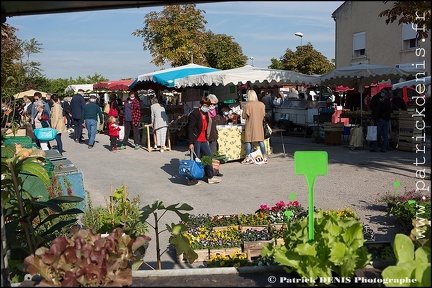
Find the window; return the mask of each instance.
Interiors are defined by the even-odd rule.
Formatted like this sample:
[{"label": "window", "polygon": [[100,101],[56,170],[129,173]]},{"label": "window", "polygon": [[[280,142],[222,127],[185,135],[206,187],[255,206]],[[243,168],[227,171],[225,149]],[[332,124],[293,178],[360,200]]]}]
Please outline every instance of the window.
[{"label": "window", "polygon": [[355,33],[353,36],[353,56],[354,58],[359,57],[361,57],[366,55],[365,47],[366,33],[364,32],[358,32],[360,33]]},{"label": "window", "polygon": [[407,50],[412,49],[418,47],[418,42],[416,37],[417,35],[416,26],[413,26],[410,22],[410,24],[403,23],[402,28],[402,50]]}]

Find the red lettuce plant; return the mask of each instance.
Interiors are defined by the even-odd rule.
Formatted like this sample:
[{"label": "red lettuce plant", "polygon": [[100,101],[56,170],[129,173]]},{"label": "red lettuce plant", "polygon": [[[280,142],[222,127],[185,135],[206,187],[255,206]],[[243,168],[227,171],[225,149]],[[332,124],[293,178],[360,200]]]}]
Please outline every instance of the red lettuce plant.
[{"label": "red lettuce plant", "polygon": [[60,236],[53,240],[50,248],[45,247],[41,247],[36,250],[35,254],[25,258],[24,263],[28,265],[27,271],[32,275],[40,274],[44,278],[40,284],[46,286],[87,287],[114,286],[128,286],[132,285],[132,274],[131,261],[138,257],[136,251],[140,251],[151,239],[146,236],[140,236],[133,239],[129,236],[123,233],[122,228],[116,228],[106,237],[93,233],[91,229],[85,230],[80,230],[69,239],[63,236]]}]

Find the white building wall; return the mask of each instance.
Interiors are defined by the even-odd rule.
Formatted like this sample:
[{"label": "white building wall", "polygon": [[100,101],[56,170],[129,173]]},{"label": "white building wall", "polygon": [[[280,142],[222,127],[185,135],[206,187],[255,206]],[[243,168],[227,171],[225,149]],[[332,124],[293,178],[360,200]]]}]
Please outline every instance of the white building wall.
[{"label": "white building wall", "polygon": [[[429,30],[429,36],[424,43],[419,40],[419,47],[410,49],[403,49],[402,32],[402,24],[398,26],[398,20],[392,23],[386,24],[387,17],[379,17],[378,14],[386,9],[391,8],[395,1],[389,1],[385,4],[381,1],[345,1],[339,8],[334,11],[332,15],[335,21],[336,35],[335,46],[335,52],[336,68],[339,68],[361,63],[367,63],[375,65],[385,65],[392,66],[399,64],[425,62],[425,72],[430,76],[431,70],[431,35]],[[359,32],[366,32],[366,42],[365,57],[353,58],[353,35]],[[420,56],[415,54],[424,51],[419,49],[424,49],[425,53]]]}]

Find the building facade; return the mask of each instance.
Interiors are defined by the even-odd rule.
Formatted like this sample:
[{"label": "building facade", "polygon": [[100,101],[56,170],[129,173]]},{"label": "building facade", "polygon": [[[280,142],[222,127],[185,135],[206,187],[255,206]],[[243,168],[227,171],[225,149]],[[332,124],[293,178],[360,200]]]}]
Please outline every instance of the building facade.
[{"label": "building facade", "polygon": [[425,75],[431,75],[431,36],[430,31],[427,39],[418,41],[416,38],[416,28],[409,24],[398,24],[397,20],[392,23],[386,24],[387,17],[379,17],[378,14],[383,11],[392,7],[395,1],[389,1],[385,3],[381,1],[346,1],[333,12],[332,16],[335,22],[335,62],[336,68],[341,68],[362,63],[374,65],[381,65],[394,66],[402,68],[408,68],[414,65],[425,71]]}]

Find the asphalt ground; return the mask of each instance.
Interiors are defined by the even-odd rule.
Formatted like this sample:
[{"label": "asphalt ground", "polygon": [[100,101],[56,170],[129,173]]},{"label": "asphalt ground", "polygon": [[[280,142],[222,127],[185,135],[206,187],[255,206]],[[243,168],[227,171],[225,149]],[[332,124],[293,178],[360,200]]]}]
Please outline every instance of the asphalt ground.
[{"label": "asphalt ground", "polygon": [[[288,202],[292,193],[296,193],[296,198],[306,209],[308,205],[308,189],[305,177],[294,173],[294,151],[326,151],[328,155],[328,175],[316,177],[314,189],[314,207],[325,209],[342,209],[347,205],[360,216],[362,222],[369,225],[375,231],[375,241],[393,241],[398,226],[386,214],[384,205],[376,202],[378,193],[397,192],[393,182],[400,182],[398,193],[413,190],[423,180],[426,185],[430,186],[430,135],[426,152],[407,152],[394,149],[386,152],[370,152],[367,144],[362,148],[350,149],[347,142],[337,145],[329,145],[314,143],[310,137],[283,135],[286,154],[283,154],[282,140],[279,133],[273,134],[271,139],[272,153],[269,158],[269,163],[262,165],[242,165],[239,160],[220,165],[220,171],[223,175],[221,183],[209,184],[204,181],[195,186],[187,186],[187,180],[178,175],[178,161],[186,158],[187,146],[172,145],[172,150],[161,153],[157,151],[148,152],[144,149],[134,150],[132,144],[133,140],[129,139],[130,146],[119,152],[109,152],[109,136],[97,133],[95,146],[89,150],[86,144],[75,143],[70,135],[66,132],[63,136],[64,156],[82,171],[85,190],[89,191],[94,206],[105,205],[104,197],[108,197],[117,188],[125,184],[131,198],[139,195],[141,206],[151,204],[158,200],[166,205],[187,203],[193,207],[191,214],[228,214],[253,213],[263,204],[273,206],[281,200]],[[168,244],[169,233],[165,231],[160,236],[162,251],[166,250],[161,257],[162,269],[185,269],[195,267],[203,267],[202,263],[176,263],[177,256]],[[148,233],[152,240],[146,253],[145,260],[151,267],[156,268],[156,239],[153,230]],[[178,215],[167,213],[160,219],[159,227],[179,221]],[[416,171],[425,169],[429,181],[416,176]],[[87,134],[83,135],[87,143]],[[424,164],[415,164],[425,160]],[[55,146],[55,141],[50,143]]]}]

